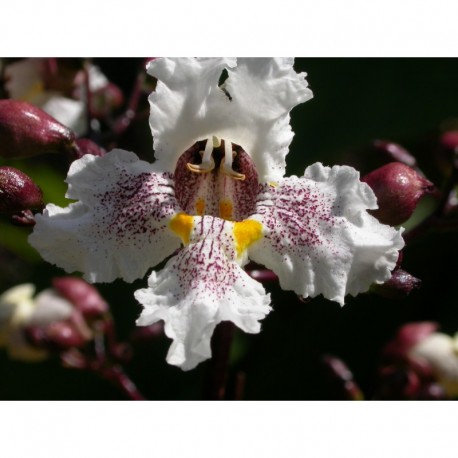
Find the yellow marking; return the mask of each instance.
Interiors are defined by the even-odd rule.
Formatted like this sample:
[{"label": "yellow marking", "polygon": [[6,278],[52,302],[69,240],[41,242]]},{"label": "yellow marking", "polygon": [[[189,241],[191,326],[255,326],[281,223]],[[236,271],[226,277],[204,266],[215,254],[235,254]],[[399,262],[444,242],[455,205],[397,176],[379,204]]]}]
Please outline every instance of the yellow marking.
[{"label": "yellow marking", "polygon": [[234,226],[234,235],[236,243],[236,248],[238,256],[241,256],[246,249],[252,244],[258,240],[262,237],[262,224],[257,221],[253,220],[247,220],[240,222],[236,222]]},{"label": "yellow marking", "polygon": [[185,245],[189,244],[191,232],[193,228],[194,224],[194,217],[182,212],[173,217],[169,224],[171,230],[177,234],[182,240]]},{"label": "yellow marking", "polygon": [[204,214],[205,208],[205,200],[202,198],[198,198],[195,204],[195,207],[197,215],[201,216]]},{"label": "yellow marking", "polygon": [[278,187],[278,183],[276,182],[269,182],[268,184],[272,187]]},{"label": "yellow marking", "polygon": [[27,101],[28,102],[32,101],[35,97],[43,93],[44,91],[44,86],[42,82],[41,81],[37,81],[30,87],[29,87],[27,91],[19,98],[23,101]]},{"label": "yellow marking", "polygon": [[221,199],[219,205],[219,216],[222,218],[226,220],[233,220],[233,207],[232,202],[228,199]]}]

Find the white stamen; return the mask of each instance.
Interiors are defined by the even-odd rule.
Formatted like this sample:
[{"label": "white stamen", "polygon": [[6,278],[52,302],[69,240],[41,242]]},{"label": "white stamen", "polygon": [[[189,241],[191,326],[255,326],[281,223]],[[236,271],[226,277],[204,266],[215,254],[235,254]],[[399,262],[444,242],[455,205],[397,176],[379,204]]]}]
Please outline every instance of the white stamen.
[{"label": "white stamen", "polygon": [[216,137],[211,138],[207,139],[205,149],[203,153],[202,160],[201,164],[194,164],[188,163],[187,166],[190,171],[197,173],[207,173],[213,170],[215,166],[215,163],[212,155],[215,143],[216,143],[220,140]]},{"label": "white stamen", "polygon": [[223,173],[237,180],[245,180],[245,175],[237,172],[232,169],[233,158],[236,156],[236,152],[232,150],[232,143],[226,140],[225,141],[225,147],[224,145],[225,153],[224,164],[221,165],[221,169]]}]

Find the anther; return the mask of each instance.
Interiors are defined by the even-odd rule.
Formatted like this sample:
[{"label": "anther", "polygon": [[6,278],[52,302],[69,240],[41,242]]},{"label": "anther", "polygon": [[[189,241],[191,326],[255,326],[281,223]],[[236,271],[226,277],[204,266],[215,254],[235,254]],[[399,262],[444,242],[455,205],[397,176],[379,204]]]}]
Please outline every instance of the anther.
[{"label": "anther", "polygon": [[197,173],[208,173],[212,171],[215,167],[215,162],[212,156],[213,150],[214,148],[219,146],[221,143],[220,139],[214,136],[212,139],[207,139],[205,149],[203,152],[202,160],[201,164],[195,164],[187,163],[187,168],[191,171]]},{"label": "anther", "polygon": [[221,171],[225,174],[236,180],[240,180],[241,181],[245,180],[245,175],[237,172],[233,170],[232,166],[233,160],[236,156],[236,152],[232,150],[232,143],[228,141],[225,141],[225,156],[224,163],[221,164]]}]

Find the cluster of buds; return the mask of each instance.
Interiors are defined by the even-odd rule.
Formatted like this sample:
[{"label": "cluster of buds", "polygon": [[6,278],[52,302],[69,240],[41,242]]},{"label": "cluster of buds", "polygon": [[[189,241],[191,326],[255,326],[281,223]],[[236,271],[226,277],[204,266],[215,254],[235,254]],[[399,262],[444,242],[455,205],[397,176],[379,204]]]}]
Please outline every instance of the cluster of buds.
[{"label": "cluster of buds", "polygon": [[11,358],[30,362],[43,360],[53,354],[62,354],[75,348],[84,347],[94,336],[93,323],[107,312],[108,307],[95,288],[78,278],[74,277],[56,278],[53,283],[53,288],[42,291],[34,297],[35,287],[31,284],[23,284],[10,289],[0,296],[0,345],[5,347]]},{"label": "cluster of buds", "polygon": [[437,331],[438,324],[430,322],[408,323],[400,328],[395,338],[389,342],[383,351],[382,362],[378,372],[378,384],[377,397],[381,399],[410,399],[423,400],[450,399],[458,396],[458,336],[452,337]]},{"label": "cluster of buds", "polygon": [[88,113],[91,119],[104,119],[110,116],[112,112],[121,106],[124,101],[122,91],[105,77],[99,68],[80,59],[23,59],[7,64],[5,70],[6,83],[5,87],[10,99],[23,100],[36,105],[80,135],[86,134],[88,125]]}]

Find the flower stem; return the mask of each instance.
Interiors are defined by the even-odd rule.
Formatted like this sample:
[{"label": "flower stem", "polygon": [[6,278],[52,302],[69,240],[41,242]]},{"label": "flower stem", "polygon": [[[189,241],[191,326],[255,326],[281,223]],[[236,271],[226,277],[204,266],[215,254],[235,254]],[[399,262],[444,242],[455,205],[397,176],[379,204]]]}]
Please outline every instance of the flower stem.
[{"label": "flower stem", "polygon": [[109,381],[115,386],[123,392],[129,399],[134,400],[144,400],[146,399],[140,392],[136,386],[130,378],[126,374],[121,366],[117,364],[110,366],[93,370],[104,379]]},{"label": "flower stem", "polygon": [[211,341],[212,357],[208,364],[206,378],[204,384],[204,389],[203,398],[207,400],[224,400],[226,393],[226,387],[228,371],[228,364],[231,344],[235,330],[235,325],[231,322],[222,322],[216,328]]}]

